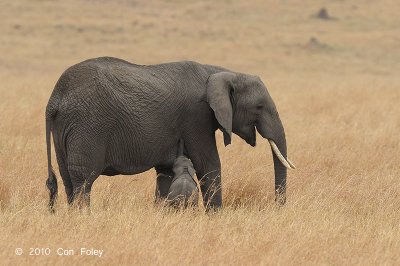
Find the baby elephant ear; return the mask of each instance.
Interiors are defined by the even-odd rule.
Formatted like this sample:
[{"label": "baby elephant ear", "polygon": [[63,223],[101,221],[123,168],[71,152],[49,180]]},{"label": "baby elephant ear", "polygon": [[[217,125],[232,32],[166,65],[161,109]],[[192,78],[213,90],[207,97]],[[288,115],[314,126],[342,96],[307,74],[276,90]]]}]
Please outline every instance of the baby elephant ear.
[{"label": "baby elephant ear", "polygon": [[222,129],[224,136],[224,142],[225,146],[229,145],[231,142],[233,113],[231,99],[230,95],[233,88],[232,84],[236,74],[229,72],[220,72],[209,76],[207,83],[207,101],[210,106],[213,110],[216,118]]}]

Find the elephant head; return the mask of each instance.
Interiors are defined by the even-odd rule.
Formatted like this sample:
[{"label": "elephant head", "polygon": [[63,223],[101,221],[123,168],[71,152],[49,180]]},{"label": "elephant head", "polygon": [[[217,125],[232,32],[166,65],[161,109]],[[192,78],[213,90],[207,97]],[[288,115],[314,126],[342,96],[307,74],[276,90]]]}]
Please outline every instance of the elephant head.
[{"label": "elephant head", "polygon": [[209,76],[207,83],[207,101],[212,109],[223,133],[225,146],[231,143],[231,135],[234,133],[239,136],[252,146],[256,146],[256,129],[262,137],[268,140],[272,150],[274,163],[275,175],[275,185],[276,201],[281,204],[284,204],[286,200],[286,184],[287,168],[294,169],[294,165],[287,159],[287,152],[285,132],[275,105],[265,86],[259,77],[239,73],[229,72],[219,72]]}]

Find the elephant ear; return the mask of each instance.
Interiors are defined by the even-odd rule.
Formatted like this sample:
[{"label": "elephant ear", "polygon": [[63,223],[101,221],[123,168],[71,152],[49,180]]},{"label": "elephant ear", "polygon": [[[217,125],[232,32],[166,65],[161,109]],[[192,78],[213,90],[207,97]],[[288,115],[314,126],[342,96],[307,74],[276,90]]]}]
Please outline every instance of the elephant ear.
[{"label": "elephant ear", "polygon": [[225,147],[231,143],[232,127],[233,111],[230,94],[233,89],[232,83],[236,75],[230,72],[218,72],[220,73],[213,74],[208,78],[207,85],[207,101],[210,106],[213,110],[216,118],[219,124],[221,125],[224,136],[224,141]]}]

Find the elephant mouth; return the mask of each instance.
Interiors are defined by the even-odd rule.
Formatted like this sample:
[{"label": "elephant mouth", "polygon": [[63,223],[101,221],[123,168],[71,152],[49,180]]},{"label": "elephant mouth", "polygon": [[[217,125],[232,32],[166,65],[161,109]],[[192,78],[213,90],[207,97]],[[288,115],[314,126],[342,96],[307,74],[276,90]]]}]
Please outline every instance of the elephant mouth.
[{"label": "elephant mouth", "polygon": [[246,143],[252,146],[252,147],[256,146],[256,127],[253,125],[248,125],[250,126],[243,127],[238,130],[235,130],[235,134],[236,134],[246,141]]},{"label": "elephant mouth", "polygon": [[287,158],[285,160],[285,158],[281,153],[279,149],[275,143],[272,139],[268,139],[270,145],[272,150],[277,157],[284,166],[289,169],[296,169],[295,165]]},{"label": "elephant mouth", "polygon": [[256,145],[256,130],[255,126],[252,126],[250,137],[247,139],[246,140],[247,143],[253,147],[257,146]]}]

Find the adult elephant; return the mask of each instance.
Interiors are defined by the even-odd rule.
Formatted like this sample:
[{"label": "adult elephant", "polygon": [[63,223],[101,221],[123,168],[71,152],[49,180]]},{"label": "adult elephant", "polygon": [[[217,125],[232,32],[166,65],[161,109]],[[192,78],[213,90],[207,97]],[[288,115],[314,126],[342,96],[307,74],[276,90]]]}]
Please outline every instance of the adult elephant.
[{"label": "adult elephant", "polygon": [[99,175],[137,174],[155,167],[157,174],[157,197],[165,198],[172,179],[172,168],[180,138],[185,142],[185,153],[192,161],[199,177],[205,204],[210,208],[222,207],[220,161],[216,145],[215,132],[218,128],[223,131],[225,145],[231,144],[231,133],[237,134],[249,144],[255,147],[256,141],[256,128],[263,138],[268,139],[273,150],[276,198],[282,205],[285,201],[287,168],[293,167],[287,157],[285,133],[275,105],[264,84],[258,77],[231,71],[220,67],[185,61],[153,65],[137,65],[115,58],[103,57],[88,60],[77,64],[66,70],[59,79],[49,100],[46,110],[46,131],[48,170],[47,186],[50,192],[49,206],[52,211],[57,193],[57,181],[51,165],[51,149],[50,136],[52,132],[59,167],[69,203],[76,201],[80,204],[89,204],[90,194],[93,183]]}]

